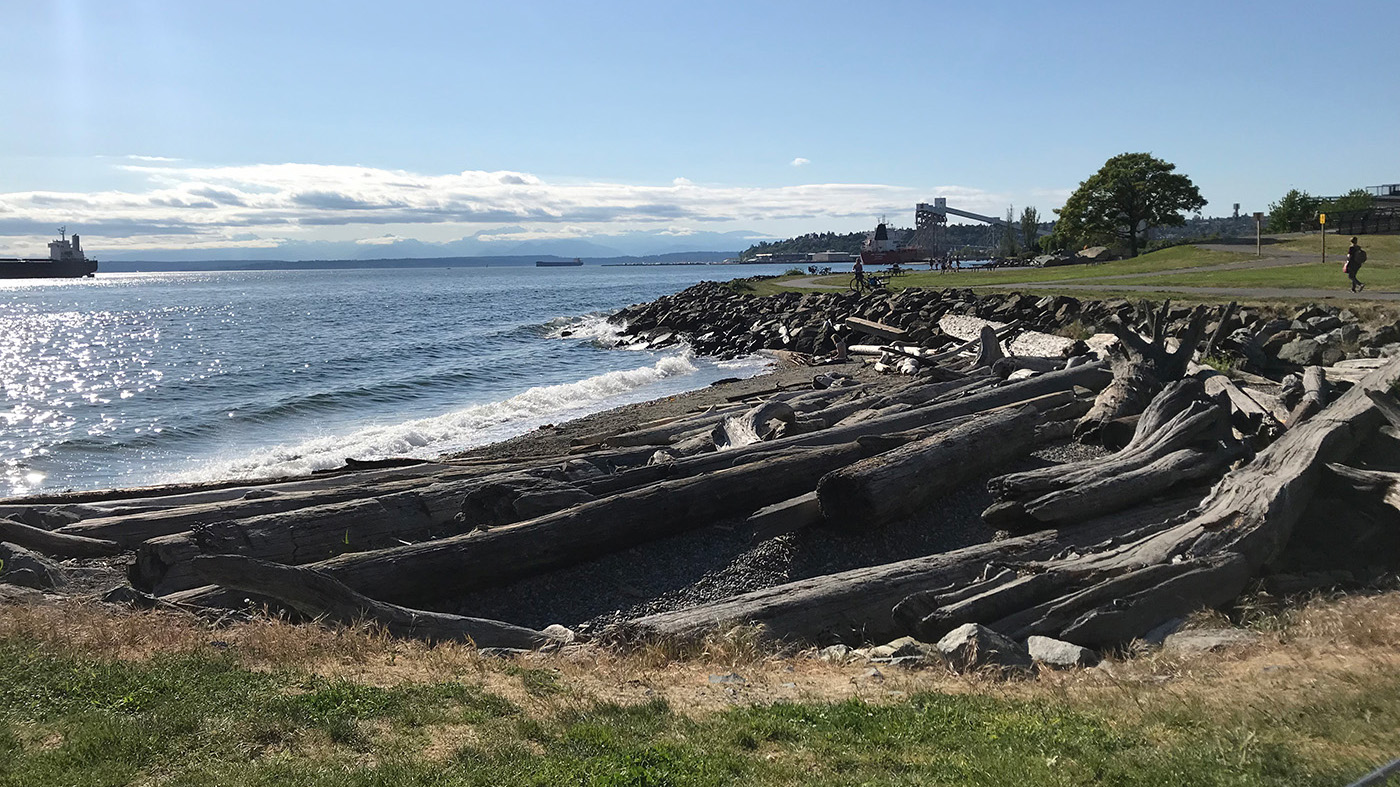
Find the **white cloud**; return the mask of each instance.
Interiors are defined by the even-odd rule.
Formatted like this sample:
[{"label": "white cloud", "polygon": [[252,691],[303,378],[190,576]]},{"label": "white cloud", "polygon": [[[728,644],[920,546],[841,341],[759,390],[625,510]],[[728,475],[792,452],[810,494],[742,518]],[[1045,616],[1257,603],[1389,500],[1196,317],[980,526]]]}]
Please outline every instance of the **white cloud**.
[{"label": "white cloud", "polygon": [[390,245],[406,239],[394,234],[386,234],[375,237],[370,237],[359,239],[355,242],[362,245]]},{"label": "white cloud", "polygon": [[912,188],[879,184],[816,183],[779,187],[701,186],[679,177],[666,186],[597,182],[553,183],[523,172],[469,170],[457,173],[429,174],[367,167],[292,163],[202,167],[140,160],[118,165],[123,171],[145,177],[147,189],[126,191],[0,193],[0,238],[23,238],[16,248],[27,252],[58,224],[66,224],[110,248],[185,248],[263,244],[289,240],[359,239],[371,244],[393,242],[382,238],[460,237],[482,231],[493,237],[507,235],[519,240],[566,237],[655,229],[677,234],[698,229],[756,229],[767,223],[803,223],[818,229],[870,221],[884,213],[911,225],[914,204],[938,195],[965,209],[998,216],[1007,198],[959,187]]},{"label": "white cloud", "polygon": [[790,163],[791,166],[796,167],[801,167],[811,162],[809,159],[802,157],[795,157]]}]

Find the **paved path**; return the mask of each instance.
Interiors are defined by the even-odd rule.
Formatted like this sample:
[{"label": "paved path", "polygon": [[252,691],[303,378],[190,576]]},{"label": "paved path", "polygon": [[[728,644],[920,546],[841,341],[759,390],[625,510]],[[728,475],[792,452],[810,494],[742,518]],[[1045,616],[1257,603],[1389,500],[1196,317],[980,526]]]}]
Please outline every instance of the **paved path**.
[{"label": "paved path", "polygon": [[1064,291],[1100,291],[1156,293],[1175,293],[1218,296],[1237,298],[1282,298],[1327,299],[1338,298],[1351,300],[1400,301],[1400,292],[1374,292],[1352,293],[1348,291],[1311,288],[1258,288],[1177,286],[1171,285],[1117,285],[1071,284],[1055,282],[1033,282],[1029,283],[994,285],[986,285],[991,287],[1015,289],[1042,289]]}]

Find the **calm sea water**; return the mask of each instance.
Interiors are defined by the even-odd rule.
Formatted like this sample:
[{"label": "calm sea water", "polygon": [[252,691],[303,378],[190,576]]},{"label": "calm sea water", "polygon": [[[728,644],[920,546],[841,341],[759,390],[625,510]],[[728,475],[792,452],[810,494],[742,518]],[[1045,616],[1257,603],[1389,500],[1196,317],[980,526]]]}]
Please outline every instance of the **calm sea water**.
[{"label": "calm sea water", "polygon": [[540,426],[623,404],[695,389],[722,377],[748,376],[765,368],[760,358],[720,363],[674,348],[659,351],[610,349],[602,313],[683,289],[696,281],[781,272],[781,267],[747,266],[598,267],[544,269],[506,267],[391,270],[103,274],[88,280],[0,281],[0,378],[6,395],[0,405],[0,495],[301,473],[341,465],[347,457],[433,456],[507,438]]}]

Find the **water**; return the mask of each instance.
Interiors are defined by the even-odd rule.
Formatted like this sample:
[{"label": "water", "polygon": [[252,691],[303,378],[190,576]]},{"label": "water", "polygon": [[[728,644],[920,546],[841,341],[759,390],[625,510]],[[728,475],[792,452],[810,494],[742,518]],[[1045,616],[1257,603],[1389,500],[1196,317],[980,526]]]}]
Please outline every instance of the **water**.
[{"label": "water", "polygon": [[6,396],[0,404],[0,495],[293,474],[342,465],[346,458],[430,457],[479,445],[611,407],[695,389],[722,377],[749,376],[765,367],[761,358],[720,363],[674,348],[659,351],[611,349],[602,313],[683,289],[695,282],[783,271],[783,266],[586,267],[544,269],[507,267],[388,270],[103,274],[88,280],[0,281],[0,379]]}]

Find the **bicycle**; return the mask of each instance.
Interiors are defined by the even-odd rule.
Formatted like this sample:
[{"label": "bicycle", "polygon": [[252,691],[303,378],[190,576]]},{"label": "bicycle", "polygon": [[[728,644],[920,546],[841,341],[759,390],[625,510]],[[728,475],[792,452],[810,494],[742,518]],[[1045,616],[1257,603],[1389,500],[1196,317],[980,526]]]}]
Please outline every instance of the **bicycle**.
[{"label": "bicycle", "polygon": [[872,291],[884,288],[888,280],[872,275],[867,274],[863,276],[853,275],[849,283],[848,288],[852,291],[859,293],[863,291]]}]

